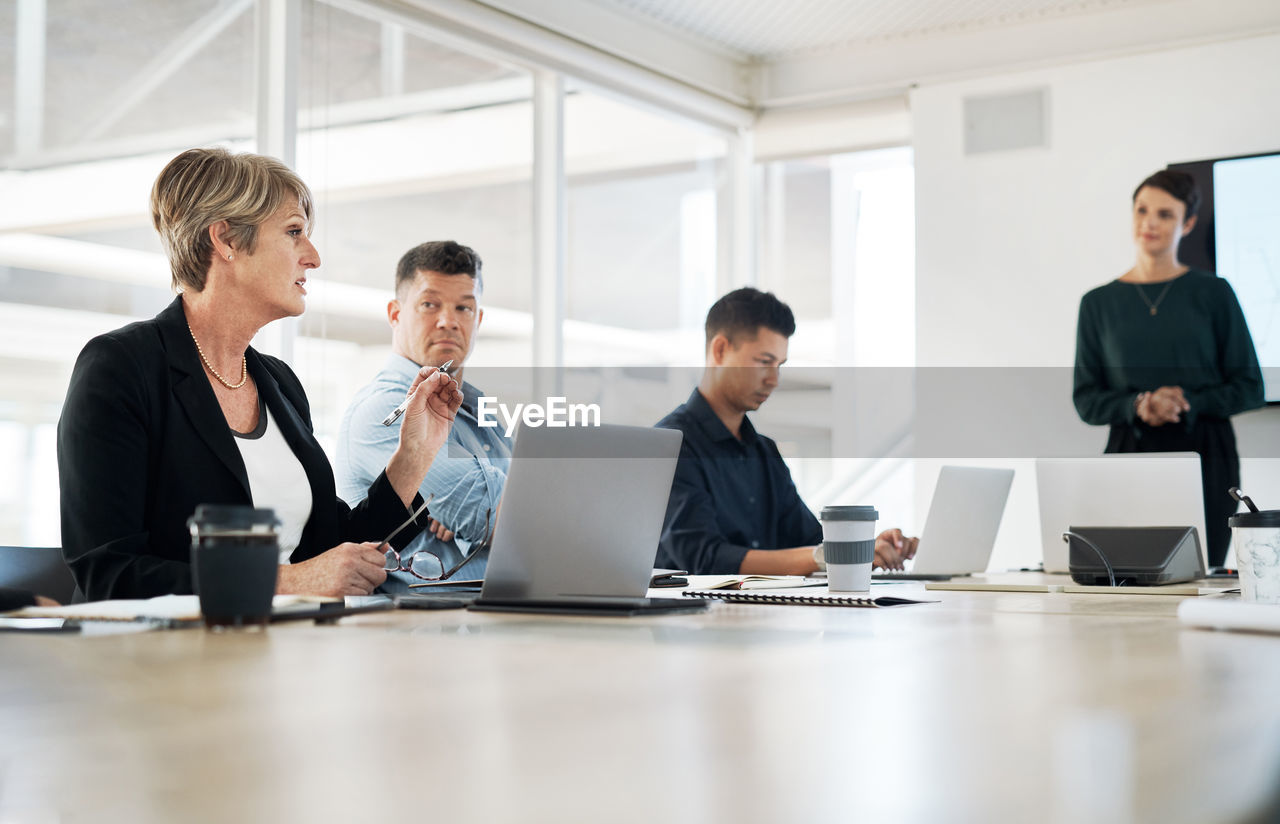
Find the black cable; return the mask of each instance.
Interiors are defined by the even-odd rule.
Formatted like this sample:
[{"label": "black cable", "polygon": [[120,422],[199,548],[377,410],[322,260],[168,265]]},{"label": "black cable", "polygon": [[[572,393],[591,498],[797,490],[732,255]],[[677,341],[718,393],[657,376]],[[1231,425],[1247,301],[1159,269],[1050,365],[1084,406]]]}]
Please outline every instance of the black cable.
[{"label": "black cable", "polygon": [[1094,551],[1102,562],[1107,572],[1111,587],[1117,587],[1116,581],[1112,567],[1104,554],[1098,546],[1092,541],[1079,533],[1068,530],[1062,533],[1062,539],[1069,544],[1069,537],[1077,538]]}]

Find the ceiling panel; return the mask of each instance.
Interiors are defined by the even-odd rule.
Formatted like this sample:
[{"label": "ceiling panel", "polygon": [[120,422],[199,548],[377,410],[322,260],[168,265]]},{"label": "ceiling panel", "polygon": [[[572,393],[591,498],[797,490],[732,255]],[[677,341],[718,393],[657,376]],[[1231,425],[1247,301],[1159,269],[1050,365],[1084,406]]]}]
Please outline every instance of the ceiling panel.
[{"label": "ceiling panel", "polygon": [[845,48],[857,43],[956,32],[1141,6],[1160,6],[1170,0],[957,0],[790,0],[786,4],[770,0],[593,0],[601,6],[636,15],[722,48],[765,60]]}]

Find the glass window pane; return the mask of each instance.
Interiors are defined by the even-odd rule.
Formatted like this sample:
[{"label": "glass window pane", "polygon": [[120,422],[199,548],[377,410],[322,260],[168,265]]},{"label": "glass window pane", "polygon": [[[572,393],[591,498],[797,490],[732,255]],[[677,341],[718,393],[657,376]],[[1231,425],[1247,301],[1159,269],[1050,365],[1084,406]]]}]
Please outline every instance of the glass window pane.
[{"label": "glass window pane", "polygon": [[568,365],[689,362],[680,350],[685,340],[696,340],[707,309],[715,298],[718,232],[718,187],[727,145],[722,137],[593,91],[579,89],[565,96],[565,134],[568,211],[566,302],[565,357]]},{"label": "glass window pane", "polygon": [[[914,412],[911,396],[890,397],[872,414],[862,408],[853,427],[831,423],[849,421],[849,403],[867,388],[862,378],[874,381],[875,367],[913,367],[915,360],[914,182],[910,148],[891,149],[804,158],[761,164],[760,285],[790,304],[797,317],[797,329],[790,346],[791,364],[769,407],[762,410],[786,455],[826,455],[830,458],[789,461],[800,493],[821,498],[810,503],[846,502],[841,478],[859,478],[876,460],[863,458],[855,433],[865,438],[893,437]],[[821,417],[821,431],[805,430],[803,417],[787,418],[776,411],[781,401],[815,387],[831,395]],[[896,511],[910,513],[913,473],[910,467],[878,471],[885,480],[876,487],[877,506],[893,503]]]},{"label": "glass window pane", "polygon": [[145,136],[147,145],[161,144],[181,149],[210,140],[252,136],[254,97],[254,6],[252,0],[235,3],[210,3],[205,0],[168,0],[162,4],[144,0],[116,0],[110,4],[91,0],[47,0],[45,149],[85,149],[93,144]]},{"label": "glass window pane", "polygon": [[155,314],[171,300],[168,266],[148,214],[148,193],[158,171],[181,149],[218,142],[248,149],[253,135],[254,3],[187,0],[157,3],[146,0],[47,0],[42,142],[33,149],[14,154],[17,3],[0,3],[0,165],[5,195],[0,201],[0,415],[9,428],[0,447],[17,484],[0,495],[0,544],[59,544],[56,426],[73,362],[88,338]]},{"label": "glass window pane", "polygon": [[[473,247],[484,261],[484,321],[470,365],[526,365],[530,362],[531,306],[531,82],[528,73],[439,46],[413,33],[387,29],[379,22],[315,9],[303,61],[309,100],[301,100],[298,169],[315,193],[318,219],[314,239],[323,259],[299,329],[294,365],[308,390],[318,437],[329,448],[350,398],[374,376],[392,349],[385,305],[394,297],[395,268],[400,257],[413,246],[432,240],[452,240]],[[330,56],[344,55],[331,65]]]}]

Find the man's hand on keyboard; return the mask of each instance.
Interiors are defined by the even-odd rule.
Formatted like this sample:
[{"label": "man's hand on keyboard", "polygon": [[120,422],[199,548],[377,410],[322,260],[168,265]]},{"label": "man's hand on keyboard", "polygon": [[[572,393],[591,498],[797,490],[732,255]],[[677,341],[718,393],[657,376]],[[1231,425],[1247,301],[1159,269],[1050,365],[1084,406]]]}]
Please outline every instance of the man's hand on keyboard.
[{"label": "man's hand on keyboard", "polygon": [[881,569],[892,570],[903,570],[903,561],[914,557],[918,543],[918,538],[912,537],[905,537],[900,529],[895,528],[882,532],[876,539],[873,567]]}]

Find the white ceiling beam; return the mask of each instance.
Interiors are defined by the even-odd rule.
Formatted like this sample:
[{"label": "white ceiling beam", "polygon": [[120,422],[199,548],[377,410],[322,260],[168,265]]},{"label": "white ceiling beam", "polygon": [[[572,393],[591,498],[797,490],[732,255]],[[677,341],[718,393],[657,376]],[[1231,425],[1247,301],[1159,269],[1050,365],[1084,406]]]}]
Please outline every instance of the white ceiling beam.
[{"label": "white ceiling beam", "polygon": [[842,153],[910,144],[912,136],[911,116],[906,95],[898,95],[891,98],[832,106],[793,109],[765,110],[754,129],[756,159],[760,162]]},{"label": "white ceiling beam", "polygon": [[483,4],[497,8],[541,26],[742,106],[752,107],[752,86],[749,55],[711,45],[702,40],[686,36],[680,31],[653,23],[640,15],[625,13],[597,0],[480,0]]},{"label": "white ceiling beam", "polygon": [[615,54],[606,48],[582,41],[474,0],[323,0],[333,6],[372,19],[402,25],[409,32],[433,42],[510,65],[515,64],[531,70],[551,70],[658,107],[676,116],[728,134],[754,123],[755,111],[749,106],[683,82]]},{"label": "white ceiling beam", "polygon": [[77,136],[76,143],[81,145],[93,142],[127,115],[251,7],[255,0],[224,0],[180,33],[137,73],[118,84],[116,93],[96,109],[87,126]]},{"label": "white ceiling beam", "polygon": [[69,239],[26,233],[0,234],[0,266],[26,270],[54,273],[124,284],[165,289],[171,282],[170,268],[166,259],[159,254]]},{"label": "white ceiling beam", "polygon": [[[23,271],[54,273],[112,283],[167,290],[171,280],[169,265],[164,255],[69,239],[24,233],[0,234],[0,266]],[[563,338],[575,346],[606,345],[667,358],[671,362],[678,362],[695,347],[687,346],[687,335],[702,333],[668,329],[647,331],[631,330],[582,321],[563,320]],[[389,291],[328,280],[319,272],[307,284],[309,310],[356,319],[385,321],[387,303],[392,296]],[[53,330],[54,334],[79,318],[86,318],[96,334],[119,326],[119,316],[52,307],[30,307],[19,311],[0,301],[0,319],[29,311],[29,317],[41,319],[34,328]],[[492,306],[485,306],[485,336],[528,339],[535,332],[533,313]],[[54,361],[72,357],[87,337],[75,338],[74,348],[51,348]],[[14,320],[6,325],[0,322],[0,340],[21,335],[17,332],[28,327]]]},{"label": "white ceiling beam", "polygon": [[[530,77],[515,77],[495,81],[443,88],[388,97],[352,101],[299,110],[298,116],[299,129],[323,129],[409,117],[452,112],[530,100],[532,95],[532,83]],[[253,118],[244,118],[98,142],[91,145],[42,150],[0,158],[0,166],[12,169],[37,169],[132,156],[184,147],[245,139],[254,134],[255,127]]]},{"label": "white ceiling beam", "polygon": [[903,94],[914,85],[951,81],[999,73],[1259,35],[1280,31],[1280,3],[1254,0],[1168,0],[1160,4],[1136,3],[1106,10],[953,33],[852,44],[842,50],[780,59],[761,65],[759,106],[763,109],[830,104]]},{"label": "white ceiling beam", "polygon": [[[324,129],[321,138],[302,140],[296,168],[318,196],[328,202],[453,189],[530,179],[532,158],[532,106],[519,104]],[[143,223],[148,219],[149,191],[155,177],[176,151],[171,148],[145,155],[23,172],[0,172],[0,231],[76,232]],[[676,129],[642,109],[592,95],[570,95],[565,101],[567,119],[575,126],[567,136],[567,170],[575,175],[682,166],[723,154],[723,141],[710,135]],[[232,152],[253,148],[247,140],[227,143]],[[361,165],[331,162],[333,158],[365,157]],[[368,153],[368,146],[380,147],[376,154]]]}]

